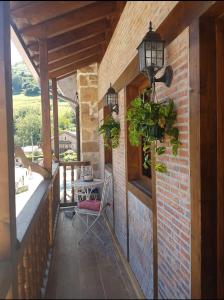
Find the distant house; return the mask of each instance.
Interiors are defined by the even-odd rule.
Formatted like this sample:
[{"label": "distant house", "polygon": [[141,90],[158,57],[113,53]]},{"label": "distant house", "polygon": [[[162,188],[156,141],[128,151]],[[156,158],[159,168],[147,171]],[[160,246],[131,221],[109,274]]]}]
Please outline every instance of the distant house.
[{"label": "distant house", "polygon": [[[76,132],[65,131],[59,135],[59,151],[60,153],[64,152],[68,150],[73,150],[75,152],[77,151],[77,147]],[[54,137],[52,137],[51,140],[52,145],[52,149],[54,149]]]}]

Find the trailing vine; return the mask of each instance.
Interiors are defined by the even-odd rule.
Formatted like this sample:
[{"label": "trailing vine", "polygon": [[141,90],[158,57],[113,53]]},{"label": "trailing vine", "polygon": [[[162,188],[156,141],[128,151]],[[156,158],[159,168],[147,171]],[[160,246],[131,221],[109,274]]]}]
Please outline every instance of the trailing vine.
[{"label": "trailing vine", "polygon": [[118,147],[119,145],[120,127],[120,123],[115,120],[112,116],[107,116],[104,120],[103,124],[99,127],[99,133],[103,135],[104,141],[104,146],[109,149],[113,148],[114,149]]},{"label": "trailing vine", "polygon": [[[178,128],[174,126],[177,114],[175,110],[173,99],[168,99],[161,103],[157,103],[153,100],[156,98],[152,89],[144,90],[144,94],[132,100],[130,107],[127,112],[127,119],[129,122],[129,137],[130,143],[134,146],[138,146],[143,142],[144,162],[144,168],[151,166],[157,171],[162,172],[167,172],[166,164],[159,163],[151,159],[151,150],[158,155],[163,155],[166,151],[166,147],[163,145],[165,136],[169,136],[173,155],[176,157],[180,143],[179,138],[179,132]],[[161,144],[158,146],[158,141]]]}]

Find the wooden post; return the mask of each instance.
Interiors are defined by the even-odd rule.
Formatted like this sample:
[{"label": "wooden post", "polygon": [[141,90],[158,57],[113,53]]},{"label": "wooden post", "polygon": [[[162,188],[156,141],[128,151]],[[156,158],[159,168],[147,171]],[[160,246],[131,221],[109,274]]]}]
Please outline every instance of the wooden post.
[{"label": "wooden post", "polygon": [[51,127],[50,110],[49,89],[48,66],[48,54],[47,41],[45,40],[39,40],[40,65],[40,81],[41,93],[42,115],[42,146],[44,161],[44,166],[51,174],[52,170],[52,164],[51,141]]},{"label": "wooden post", "polygon": [[10,26],[9,1],[0,1],[0,81],[1,85],[0,92],[0,160],[1,164],[0,171],[0,271],[1,269],[1,265],[9,266],[3,276],[11,278],[12,282],[11,283],[6,281],[4,284],[5,291],[0,290],[0,299],[3,295],[2,292],[6,297],[11,285],[12,289],[13,298],[17,297],[16,244],[16,231],[15,196],[15,186],[14,163],[14,147],[13,124],[12,94],[11,89],[12,85],[11,80],[11,58],[10,35]]},{"label": "wooden post", "polygon": [[75,109],[76,109],[76,133],[77,149],[77,160],[79,161],[81,160],[80,145],[80,118],[79,113],[80,115],[79,105],[77,105]]},{"label": "wooden post", "polygon": [[54,130],[54,153],[57,160],[58,162],[59,160],[59,138],[58,121],[58,106],[57,89],[57,81],[54,77],[54,79],[52,79],[52,86],[53,104],[53,112]]}]

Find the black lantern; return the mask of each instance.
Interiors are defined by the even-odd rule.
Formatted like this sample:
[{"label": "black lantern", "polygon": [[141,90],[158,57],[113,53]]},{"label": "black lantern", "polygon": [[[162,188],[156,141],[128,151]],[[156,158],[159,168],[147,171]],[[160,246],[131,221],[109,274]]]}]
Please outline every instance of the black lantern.
[{"label": "black lantern", "polygon": [[118,95],[114,88],[113,88],[110,83],[110,86],[105,96],[105,105],[109,107],[110,113],[115,112],[118,114],[119,110],[118,103]]},{"label": "black lantern", "polygon": [[163,68],[164,64],[164,51],[165,41],[162,40],[159,34],[152,30],[152,24],[150,21],[150,25],[148,33],[146,34],[141,43],[137,48],[138,52],[139,60],[140,71],[147,74],[151,84],[154,82],[164,82],[167,86],[171,85],[173,72],[171,66],[167,66],[165,70],[164,75],[159,78],[154,77],[158,71]]}]

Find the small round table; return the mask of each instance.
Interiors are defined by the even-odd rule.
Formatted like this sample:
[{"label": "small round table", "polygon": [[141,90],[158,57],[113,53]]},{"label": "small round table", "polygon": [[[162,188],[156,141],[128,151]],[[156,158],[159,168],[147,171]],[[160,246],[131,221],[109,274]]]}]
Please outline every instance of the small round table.
[{"label": "small round table", "polygon": [[76,181],[72,182],[72,188],[73,186],[75,190],[80,190],[84,191],[85,195],[87,200],[90,200],[90,196],[93,190],[97,187],[101,186],[104,182],[104,180],[102,179],[94,179],[91,181],[85,181],[78,179],[80,180],[74,180]]}]

